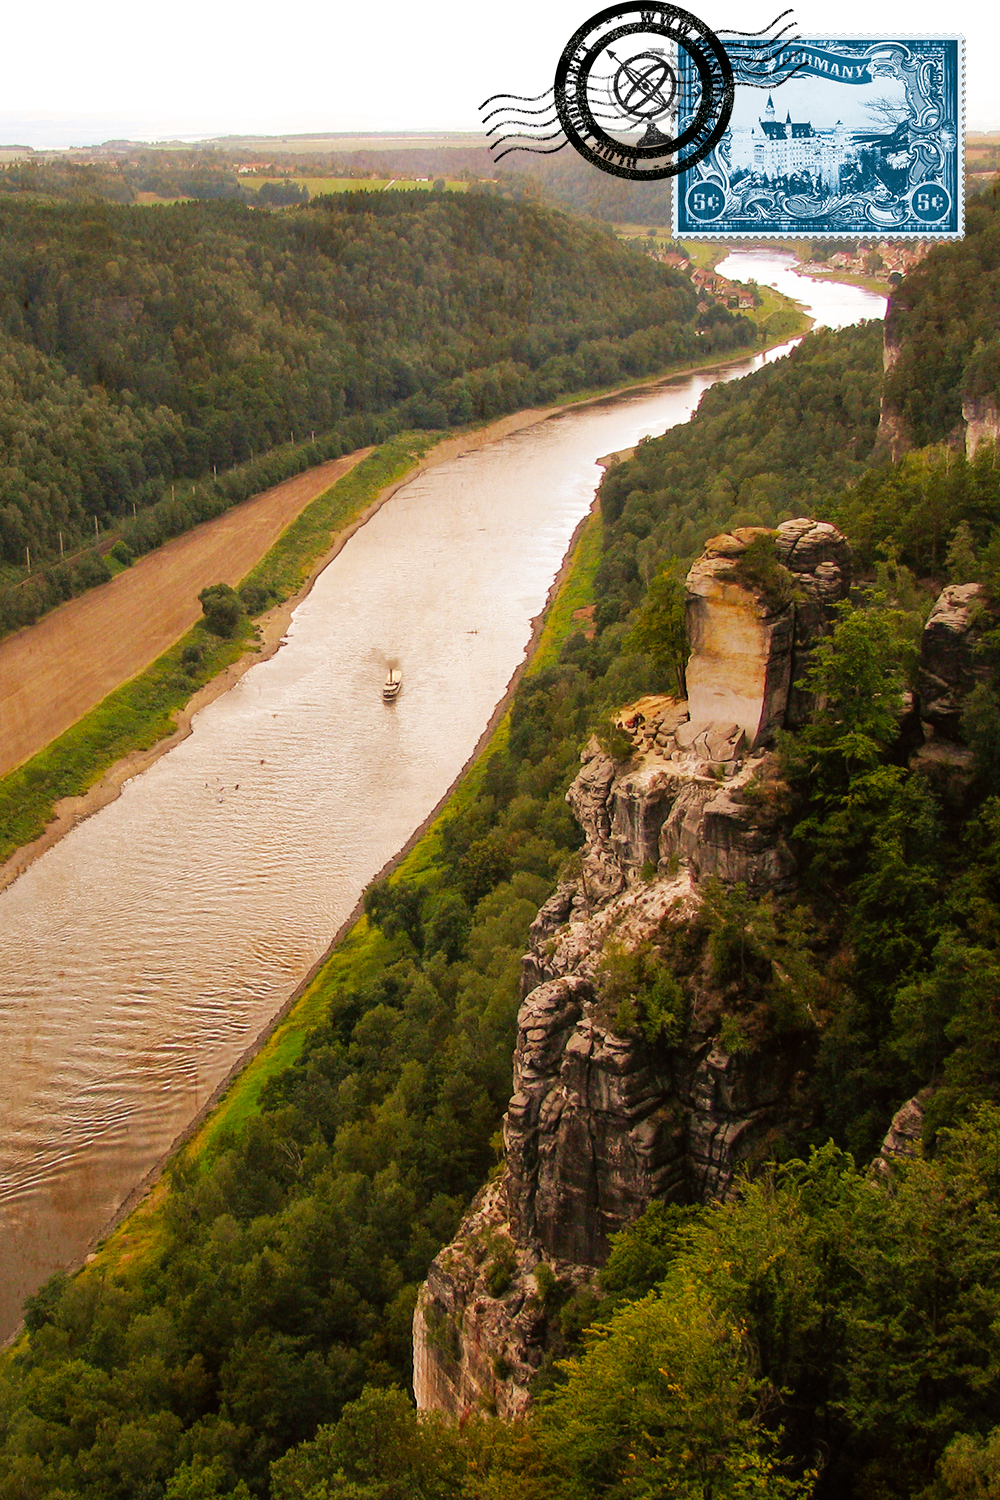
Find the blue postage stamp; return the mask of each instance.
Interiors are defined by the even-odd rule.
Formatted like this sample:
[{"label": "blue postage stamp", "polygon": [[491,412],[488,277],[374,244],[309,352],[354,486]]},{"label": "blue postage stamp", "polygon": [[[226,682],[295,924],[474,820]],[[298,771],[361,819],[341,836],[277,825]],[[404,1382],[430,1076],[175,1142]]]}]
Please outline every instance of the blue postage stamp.
[{"label": "blue postage stamp", "polygon": [[[674,232],[681,238],[870,236],[930,239],[960,238],[963,232],[963,119],[961,39],[903,38],[895,39],[794,39],[774,61],[774,71],[786,79],[774,88],[741,86],[737,72],[734,105],[727,128],[710,152],[679,176],[674,187]],[[693,77],[680,97],[697,98],[697,83]],[[678,58],[682,69],[692,66],[683,51]]]}]

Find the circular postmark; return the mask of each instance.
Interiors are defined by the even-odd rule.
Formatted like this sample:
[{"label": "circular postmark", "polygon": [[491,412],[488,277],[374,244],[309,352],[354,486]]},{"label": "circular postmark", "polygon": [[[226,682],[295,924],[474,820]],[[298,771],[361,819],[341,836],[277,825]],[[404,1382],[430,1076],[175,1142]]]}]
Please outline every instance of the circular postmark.
[{"label": "circular postmark", "polygon": [[633,180],[659,180],[679,175],[704,157],[720,139],[732,113],[734,94],[733,68],[722,44],[707,26],[690,13],[664,0],[625,1],[597,13],[572,36],[559,59],[554,87],[556,110],[568,141],[585,159],[610,174]]}]

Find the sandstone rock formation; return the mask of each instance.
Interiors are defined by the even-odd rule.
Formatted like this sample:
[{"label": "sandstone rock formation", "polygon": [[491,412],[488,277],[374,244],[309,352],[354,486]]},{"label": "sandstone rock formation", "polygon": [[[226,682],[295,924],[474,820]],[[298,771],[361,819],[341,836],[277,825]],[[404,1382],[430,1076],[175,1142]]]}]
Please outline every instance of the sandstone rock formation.
[{"label": "sandstone rock formation", "polygon": [[987,399],[964,401],[962,409],[962,417],[966,424],[965,437],[965,449],[967,458],[972,461],[978,448],[983,442],[1000,443],[1000,411],[993,402]]},{"label": "sandstone rock formation", "polygon": [[[518,1243],[511,1233],[502,1183],[492,1182],[479,1193],[452,1243],[436,1257],[419,1295],[414,1318],[414,1393],[418,1407],[460,1415],[475,1409],[490,1410],[507,1419],[521,1414],[529,1403],[528,1384],[543,1362],[546,1338],[545,1282],[539,1269],[544,1258],[534,1243]],[[592,1274],[587,1268],[550,1260],[544,1262],[550,1278],[566,1291],[587,1284]]]},{"label": "sandstone rock formation", "polygon": [[921,641],[919,680],[920,718],[928,735],[954,741],[960,739],[960,719],[967,697],[977,683],[987,680],[988,668],[976,651],[983,634],[979,618],[982,589],[979,584],[947,586],[938,598],[925,626]]},{"label": "sandstone rock formation", "polygon": [[933,1091],[927,1087],[905,1102],[894,1115],[877,1157],[872,1164],[872,1171],[887,1177],[894,1161],[911,1159],[920,1156],[922,1151],[922,1135],[926,1105]]},{"label": "sandstone rock formation", "polygon": [[633,755],[620,763],[592,739],[567,798],[586,835],[579,877],[562,883],[537,916],[524,966],[512,1095],[504,1124],[505,1165],[431,1269],[413,1320],[417,1404],[459,1414],[480,1403],[509,1415],[524,1409],[528,1381],[543,1359],[547,1328],[543,1283],[554,1276],[564,1289],[583,1286],[607,1257],[610,1236],[636,1218],[651,1200],[705,1201],[730,1194],[736,1174],[794,1108],[804,1058],[801,1039],[731,1055],[718,1036],[721,1001],[706,973],[693,981],[695,996],[684,1038],[673,1047],[627,1030],[601,999],[599,966],[610,944],[631,951],[670,928],[689,930],[709,877],[761,894],[791,886],[795,862],[775,819],[752,793],[768,766],[767,740],[804,702],[791,688],[848,588],[849,551],[836,528],[800,518],[771,533],[787,587],[776,608],[738,565],[759,528],[715,538],[688,577],[688,619],[692,642],[688,701],[649,696],[621,711],[618,722],[633,737]]},{"label": "sandstone rock formation", "polygon": [[[810,650],[831,624],[833,606],[847,595],[850,578],[850,550],[842,534],[829,524],[802,518],[784,523],[773,533],[760,528],[744,528],[711,539],[688,575],[686,619],[691,655],[687,669],[689,721],[699,729],[732,727],[743,731],[751,748],[767,741],[776,728],[802,721],[808,703],[793,687],[807,668]],[[791,601],[774,603],[765,591],[741,575],[740,564],[754,538],[773,535],[777,560],[787,571]]]},{"label": "sandstone rock formation", "polygon": [[504,1188],[510,1225],[518,1244],[535,1242],[548,1257],[592,1267],[607,1259],[609,1235],[631,1221],[652,1198],[678,1197],[683,1187],[683,1127],[668,1060],[635,1037],[617,1036],[597,1019],[591,984],[573,976],[538,985],[524,1000],[518,1019],[518,1040],[514,1063],[514,1089],[504,1126],[506,1165]]}]

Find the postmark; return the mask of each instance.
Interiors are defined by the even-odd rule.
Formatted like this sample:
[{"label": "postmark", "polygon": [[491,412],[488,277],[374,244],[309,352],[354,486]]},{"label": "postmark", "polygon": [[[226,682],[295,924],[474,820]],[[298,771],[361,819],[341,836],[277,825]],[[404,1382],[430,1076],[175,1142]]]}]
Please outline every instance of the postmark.
[{"label": "postmark", "polygon": [[791,24],[780,25],[792,12],[785,11],[759,33],[727,32],[717,35],[692,13],[666,0],[618,0],[583,23],[568,41],[558,60],[553,87],[537,95],[494,94],[480,108],[495,162],[515,152],[551,155],[569,146],[602,171],[635,181],[653,181],[682,175],[719,145],[728,125],[737,82],[759,88],[764,80],[776,87],[793,67],[779,61]]},{"label": "postmark", "polygon": [[[734,87],[733,69],[725,49],[715,34],[692,14],[662,0],[647,0],[641,6],[626,0],[599,13],[574,33],[558,61],[554,90],[556,111],[568,141],[584,158],[611,174],[632,179],[660,180],[684,172],[711,151],[725,131],[733,107]],[[681,129],[674,128],[682,106],[678,94],[686,89],[688,106]]]},{"label": "postmark", "polygon": [[[677,182],[674,201],[674,230],[678,236],[719,239],[774,237],[852,237],[879,234],[889,238],[948,239],[963,233],[963,155],[962,44],[960,38],[816,38],[790,40],[774,58],[775,72],[785,80],[771,91],[737,88],[732,111],[722,134]],[[686,129],[694,76],[684,56],[678,54],[678,131]]]}]

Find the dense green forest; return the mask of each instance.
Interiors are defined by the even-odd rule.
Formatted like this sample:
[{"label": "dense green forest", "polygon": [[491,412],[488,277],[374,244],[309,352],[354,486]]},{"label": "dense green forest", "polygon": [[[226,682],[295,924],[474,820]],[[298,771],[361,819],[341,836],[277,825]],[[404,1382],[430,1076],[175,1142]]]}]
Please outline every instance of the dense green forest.
[{"label": "dense green forest", "polygon": [[641,443],[632,462],[613,467],[601,486],[601,507],[605,530],[604,554],[598,576],[598,623],[603,626],[622,618],[639,603],[660,567],[668,558],[694,559],[708,536],[737,525],[774,525],[791,515],[818,513],[828,495],[863,474],[873,447],[878,421],[882,355],[882,328],[873,322],[836,333],[815,333],[786,358],[738,381],[713,385],[703,396],[694,422]]},{"label": "dense green forest", "polygon": [[[80,586],[68,558],[100,527],[123,528],[127,557],[242,498],[263,477],[266,483],[404,428],[459,425],[653,372],[677,361],[746,346],[756,340],[752,323],[721,308],[701,317],[690,282],[619,245],[611,234],[548,209],[473,195],[358,192],[274,215],[229,202],[183,204],[152,210],[94,204],[40,204],[18,197],[4,204],[0,265],[0,558],[23,566],[29,548],[36,577],[4,594],[2,627],[23,623]],[[270,449],[266,476],[251,467]]]},{"label": "dense green forest", "polygon": [[1000,297],[1000,232],[994,191],[969,201],[966,238],[954,244],[939,248],[907,277],[894,295],[887,321],[887,334],[902,350],[886,379],[886,400],[900,413],[914,442],[919,446],[947,440],[961,425],[963,400],[984,398],[1000,406],[1000,335],[997,324],[997,308]]},{"label": "dense green forest", "polygon": [[[163,1233],[151,1257],[47,1284],[26,1306],[27,1335],[0,1372],[0,1500],[455,1500],[639,1500],[814,1496],[826,1500],[985,1500],[999,1491],[1000,1413],[1000,466],[988,448],[974,460],[934,447],[887,466],[874,450],[879,398],[879,328],[809,335],[791,357],[707,394],[693,420],[609,471],[601,493],[604,533],[595,639],[576,633],[518,688],[508,732],[440,832],[433,866],[370,890],[365,905],[376,940],[362,973],[327,980],[325,1014],[295,1063],[272,1080],[253,1119],[174,1165]],[[710,891],[683,953],[666,945],[650,961],[671,968],[683,1002],[695,965],[718,992],[728,1047],[796,1046],[808,1060],[793,1125],[730,1204],[654,1206],[615,1242],[598,1302],[540,1281],[554,1346],[567,1352],[527,1421],[505,1427],[484,1414],[459,1427],[415,1416],[406,1398],[415,1289],[494,1160],[493,1138],[507,1098],[521,954],[534,912],[580,841],[563,799],[587,733],[606,724],[608,709],[669,681],[656,640],[686,563],[721,526],[774,522],[803,512],[834,518],[857,544],[861,579],[809,672],[821,706],[806,729],[782,738],[753,796],[793,837],[802,876],[794,896],[752,901],[742,889]],[[914,639],[940,585],[948,580],[984,583],[982,676],[963,721],[973,763],[963,774],[928,776],[908,764],[917,729],[898,709],[914,677]],[[875,1175],[868,1167],[895,1109],[918,1089],[929,1089],[924,1157]],[[970,221],[968,265],[997,232],[998,207],[987,201]],[[936,262],[964,248],[936,250],[919,274],[933,296]],[[937,345],[920,331],[931,371],[950,332],[942,318]],[[916,328],[927,330],[918,294],[904,282]]]}]

